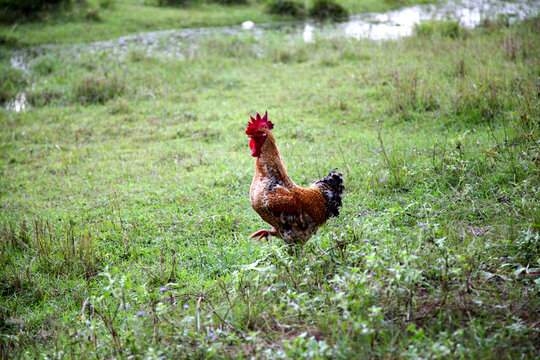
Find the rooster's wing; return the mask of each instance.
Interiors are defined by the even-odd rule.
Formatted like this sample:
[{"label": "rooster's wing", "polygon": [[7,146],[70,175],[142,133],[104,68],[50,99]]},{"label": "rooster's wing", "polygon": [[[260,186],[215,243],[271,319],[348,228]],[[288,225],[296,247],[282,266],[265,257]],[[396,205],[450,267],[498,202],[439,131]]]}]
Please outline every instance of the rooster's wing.
[{"label": "rooster's wing", "polygon": [[272,191],[268,192],[267,197],[266,216],[261,215],[265,221],[272,225],[283,239],[289,242],[303,242],[311,237],[321,223],[324,223],[324,197],[320,192],[314,189],[306,189],[302,188],[288,189],[277,185]]}]

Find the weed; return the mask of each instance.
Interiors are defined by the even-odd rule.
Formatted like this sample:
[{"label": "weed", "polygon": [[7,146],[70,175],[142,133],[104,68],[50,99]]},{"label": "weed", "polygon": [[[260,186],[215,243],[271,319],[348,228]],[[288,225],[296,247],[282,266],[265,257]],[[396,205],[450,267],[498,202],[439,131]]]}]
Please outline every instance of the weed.
[{"label": "weed", "polygon": [[273,14],[286,15],[294,17],[304,17],[306,12],[302,5],[294,1],[288,0],[272,0],[267,3],[267,11]]},{"label": "weed", "polygon": [[26,93],[26,99],[29,104],[35,107],[45,106],[46,105],[57,102],[65,98],[65,92],[61,90],[51,89],[40,89],[38,90],[31,90]]},{"label": "weed", "polygon": [[157,0],[157,5],[162,6],[182,6],[184,7],[190,5],[192,1],[190,0]]},{"label": "weed", "polygon": [[89,233],[75,234],[74,224],[70,221],[66,228],[63,228],[61,232],[55,229],[49,222],[38,219],[34,221],[30,229],[26,222],[21,223],[18,233],[15,231],[13,225],[9,226],[3,225],[2,232],[4,235],[1,246],[4,252],[9,253],[13,251],[29,251],[34,254],[35,260],[34,268],[43,272],[53,274],[59,274],[67,272],[80,275],[88,279],[96,275],[99,265],[100,260],[97,258],[93,241]]},{"label": "weed", "polygon": [[533,219],[529,217],[528,221],[531,222],[536,229],[536,232],[528,231],[522,231],[509,245],[510,257],[517,263],[523,266],[527,266],[535,267],[540,265],[540,258],[538,254],[540,254],[540,236],[538,230],[538,219]]},{"label": "weed", "polygon": [[83,82],[74,89],[75,98],[82,103],[103,103],[120,95],[123,94],[126,89],[125,83],[123,79],[115,75],[100,75],[96,76],[85,78]]},{"label": "weed", "polygon": [[21,70],[14,69],[9,65],[4,62],[0,62],[0,103],[4,103],[11,100],[23,89],[26,84],[26,80]]},{"label": "weed", "polygon": [[239,4],[244,5],[248,3],[248,0],[210,0],[210,2],[212,2],[224,5],[237,5]]},{"label": "weed", "polygon": [[394,106],[394,112],[398,113],[403,119],[411,119],[413,112],[420,111],[433,111],[439,107],[433,87],[429,82],[430,79],[425,77],[420,79],[418,74],[412,71],[408,71],[403,73],[393,73],[394,83],[394,88],[392,89]]},{"label": "weed", "polygon": [[467,31],[456,21],[446,20],[432,20],[430,21],[424,21],[418,24],[416,24],[413,30],[416,35],[423,36],[435,36],[446,37],[454,39],[462,38],[467,35]]},{"label": "weed", "polygon": [[48,75],[53,73],[58,70],[59,66],[57,59],[50,55],[46,55],[37,58],[31,65],[33,72],[39,75]]},{"label": "weed", "polygon": [[90,7],[86,9],[84,16],[85,19],[88,20],[96,22],[98,22],[102,20],[100,13],[100,8],[98,7]]},{"label": "weed", "polygon": [[8,23],[14,22],[14,19],[22,20],[27,19],[33,19],[45,12],[56,10],[59,6],[68,6],[73,2],[70,0],[24,0],[20,1],[16,0],[3,0],[0,4],[2,8],[2,13],[0,17],[0,21]]},{"label": "weed", "polygon": [[99,0],[98,3],[100,8],[104,9],[108,9],[112,8],[115,4],[116,0]]},{"label": "weed", "polygon": [[338,3],[332,0],[315,0],[312,5],[309,9],[309,14],[310,16],[319,20],[330,20],[337,21],[345,19],[348,15],[348,11],[342,6]]}]

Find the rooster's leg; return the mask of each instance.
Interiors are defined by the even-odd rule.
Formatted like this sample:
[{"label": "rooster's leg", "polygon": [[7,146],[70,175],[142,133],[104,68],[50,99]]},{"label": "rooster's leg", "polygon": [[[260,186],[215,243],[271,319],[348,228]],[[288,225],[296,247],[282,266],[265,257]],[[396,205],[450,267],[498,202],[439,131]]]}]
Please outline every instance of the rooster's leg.
[{"label": "rooster's leg", "polygon": [[257,240],[259,241],[264,237],[266,240],[270,235],[273,236],[277,236],[277,232],[276,230],[272,228],[270,231],[266,230],[260,230],[252,234],[249,238],[259,237],[258,238]]}]

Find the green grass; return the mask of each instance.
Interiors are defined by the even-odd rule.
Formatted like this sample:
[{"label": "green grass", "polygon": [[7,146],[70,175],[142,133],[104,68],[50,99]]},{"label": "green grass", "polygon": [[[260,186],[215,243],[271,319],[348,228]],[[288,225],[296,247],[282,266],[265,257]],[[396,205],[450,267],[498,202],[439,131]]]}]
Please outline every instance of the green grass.
[{"label": "green grass", "polygon": [[[188,7],[157,6],[157,2],[140,0],[113,0],[110,5],[103,7],[98,4],[105,2],[89,0],[64,11],[45,14],[39,22],[24,22],[12,24],[0,24],[0,42],[15,47],[49,44],[71,44],[109,39],[140,32],[192,27],[238,25],[245,21],[250,20],[256,23],[264,23],[293,19],[287,16],[273,15],[267,12],[267,2],[262,0],[249,0],[247,5],[224,5],[194,0]],[[377,11],[381,12],[411,4],[434,2],[427,0],[340,0],[339,2],[352,14],[368,11]]]},{"label": "green grass", "polygon": [[[30,84],[24,86],[33,108],[23,113],[3,112],[0,117],[0,349],[2,358],[295,358],[493,358],[537,358],[539,350],[539,276],[527,273],[539,268],[540,158],[538,80],[539,18],[509,27],[497,23],[457,38],[438,30],[411,38],[381,43],[367,40],[323,39],[309,44],[281,32],[254,39],[250,34],[227,37],[209,36],[185,59],[163,57],[135,48],[125,56],[103,52],[66,56],[50,54],[36,58],[30,66]],[[287,249],[279,238],[260,244],[247,237],[265,225],[250,207],[248,195],[254,169],[244,132],[250,113],[267,110],[275,125],[274,134],[293,180],[307,186],[337,166],[344,174],[346,189],[340,218],[331,220],[301,249]]]}]

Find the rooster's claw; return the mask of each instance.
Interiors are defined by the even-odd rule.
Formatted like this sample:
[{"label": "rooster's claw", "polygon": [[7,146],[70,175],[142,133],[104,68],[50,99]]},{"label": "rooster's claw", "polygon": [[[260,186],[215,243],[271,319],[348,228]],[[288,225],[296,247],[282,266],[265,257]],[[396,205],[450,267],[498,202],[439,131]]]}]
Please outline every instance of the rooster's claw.
[{"label": "rooster's claw", "polygon": [[260,241],[263,237],[267,240],[269,236],[278,236],[277,230],[273,229],[269,231],[267,230],[262,229],[264,230],[260,230],[252,234],[249,238],[259,237],[258,238],[257,240]]},{"label": "rooster's claw", "polygon": [[270,234],[271,233],[267,230],[260,230],[252,234],[249,238],[253,238],[258,237],[257,241],[259,241],[264,237],[266,240]]}]

